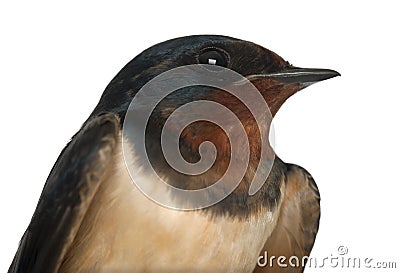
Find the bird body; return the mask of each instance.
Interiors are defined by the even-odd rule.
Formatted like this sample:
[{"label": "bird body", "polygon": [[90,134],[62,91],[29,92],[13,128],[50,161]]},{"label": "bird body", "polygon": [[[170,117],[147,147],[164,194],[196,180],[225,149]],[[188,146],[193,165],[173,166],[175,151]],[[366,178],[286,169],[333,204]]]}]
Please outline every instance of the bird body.
[{"label": "bird body", "polygon": [[[197,199],[183,199],[169,190],[162,190],[154,177],[144,171],[143,156],[137,141],[137,126],[143,117],[138,114],[132,128],[136,137],[129,135],[125,129],[130,117],[132,101],[149,82],[168,71],[188,65],[206,63],[216,68],[225,67],[241,75],[256,88],[260,99],[265,101],[272,118],[286,99],[312,83],[339,75],[334,70],[318,69],[301,69],[292,66],[273,52],[252,43],[224,36],[201,35],[178,38],[154,46],[140,54],[124,67],[107,87],[94,111],[61,153],[47,180],[35,212],[9,269],[9,273],[37,272],[41,273],[98,272],[302,272],[305,266],[287,268],[275,265],[261,267],[256,264],[260,256],[267,251],[270,255],[302,258],[310,253],[318,229],[320,210],[318,189],[310,174],[299,166],[285,163],[273,153],[272,148],[261,141],[263,129],[268,130],[271,123],[259,124],[251,109],[243,105],[239,99],[213,86],[187,86],[165,96],[152,110],[145,132],[146,155],[155,171],[167,185],[191,192],[210,187],[233,166],[234,174],[227,181],[229,186],[237,176],[235,172],[246,159],[244,142],[232,148],[230,136],[235,137],[240,130],[233,126],[221,128],[205,120],[197,120],[181,130],[166,125],[173,112],[189,102],[209,100],[223,105],[234,113],[248,137],[248,164],[237,185],[230,192],[222,186],[204,197],[206,201],[222,193],[224,198],[214,203],[190,209],[179,207],[196,204]],[[183,158],[192,164],[215,156],[215,161],[205,173],[190,175],[174,170],[163,156],[162,135],[165,125],[167,132],[179,132],[178,148]],[[255,193],[251,192],[252,181],[259,171],[267,175]],[[202,144],[211,141],[218,153],[202,152]],[[221,116],[222,112],[200,109],[194,116],[207,112],[208,116]],[[151,197],[160,193],[169,205],[163,204]],[[144,93],[144,98],[151,101],[157,92]],[[232,149],[239,149],[238,157],[232,159]],[[243,88],[244,97],[251,97],[249,89]],[[188,115],[182,115],[177,120],[184,120]],[[265,160],[272,164],[260,164]]]},{"label": "bird body", "polygon": [[[173,269],[177,272],[185,272],[193,270],[200,272],[252,272],[260,250],[271,233],[276,224],[278,209],[271,211],[266,210],[257,212],[245,219],[237,219],[230,216],[222,216],[214,217],[202,211],[181,211],[168,209],[152,201],[133,185],[125,166],[122,155],[121,145],[117,145],[112,166],[106,180],[100,187],[89,209],[78,233],[59,272],[111,272],[116,268],[120,268],[121,272],[166,272],[173,264]],[[86,271],[89,267],[92,271]]]}]

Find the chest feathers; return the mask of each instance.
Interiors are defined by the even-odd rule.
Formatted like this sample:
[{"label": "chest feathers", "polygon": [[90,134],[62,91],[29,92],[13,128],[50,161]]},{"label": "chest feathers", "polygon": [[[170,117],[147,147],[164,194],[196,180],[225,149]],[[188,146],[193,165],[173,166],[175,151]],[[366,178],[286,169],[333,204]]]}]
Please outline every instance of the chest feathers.
[{"label": "chest feathers", "polygon": [[152,201],[139,190],[132,181],[126,168],[121,149],[115,153],[115,157],[81,225],[78,233],[67,255],[60,272],[204,272],[252,272],[256,264],[258,256],[265,242],[275,227],[280,204],[270,211],[265,208],[246,218],[236,218],[229,215],[214,215],[207,213],[207,209],[192,211],[182,211],[166,208]]}]

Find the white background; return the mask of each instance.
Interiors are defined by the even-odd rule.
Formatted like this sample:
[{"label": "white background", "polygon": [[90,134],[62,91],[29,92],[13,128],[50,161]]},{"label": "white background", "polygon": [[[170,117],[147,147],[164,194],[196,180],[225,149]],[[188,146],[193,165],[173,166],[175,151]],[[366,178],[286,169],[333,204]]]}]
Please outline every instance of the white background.
[{"label": "white background", "polygon": [[[106,4],[96,1],[69,1],[62,4],[51,1],[9,1],[0,3],[0,97],[1,124],[0,143],[1,175],[0,208],[0,272],[6,271],[17,248],[18,242],[29,222],[48,174],[61,150],[94,108],[107,84],[124,65],[143,50],[156,43],[175,37],[194,34],[221,34],[253,41],[274,51],[296,66],[330,68],[339,71],[342,76],[312,86],[295,95],[282,107],[275,120],[277,153],[285,162],[293,162],[306,168],[315,178],[322,196],[322,215],[320,229],[312,255],[319,257],[337,255],[337,248],[341,245],[348,247],[350,257],[369,257],[384,261],[396,261],[400,268],[399,243],[399,156],[400,150],[399,111],[399,51],[398,30],[400,23],[396,1],[351,1],[296,1],[224,2],[215,1],[190,1],[134,2],[110,1]],[[323,269],[309,269],[305,272],[338,272],[327,267]],[[397,270],[370,270],[367,272],[396,272]],[[342,272],[361,272],[365,270],[342,269]]]}]

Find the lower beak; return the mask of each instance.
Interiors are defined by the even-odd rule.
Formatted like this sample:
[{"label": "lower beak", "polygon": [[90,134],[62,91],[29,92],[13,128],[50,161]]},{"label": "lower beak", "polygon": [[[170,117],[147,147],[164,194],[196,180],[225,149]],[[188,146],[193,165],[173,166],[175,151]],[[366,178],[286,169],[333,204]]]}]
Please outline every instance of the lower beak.
[{"label": "lower beak", "polygon": [[275,80],[287,84],[292,83],[296,83],[307,86],[317,82],[329,79],[341,75],[337,71],[326,69],[304,68],[290,67],[284,70],[267,74],[261,74],[253,75],[246,77],[250,80],[258,79],[262,79],[262,78]]}]

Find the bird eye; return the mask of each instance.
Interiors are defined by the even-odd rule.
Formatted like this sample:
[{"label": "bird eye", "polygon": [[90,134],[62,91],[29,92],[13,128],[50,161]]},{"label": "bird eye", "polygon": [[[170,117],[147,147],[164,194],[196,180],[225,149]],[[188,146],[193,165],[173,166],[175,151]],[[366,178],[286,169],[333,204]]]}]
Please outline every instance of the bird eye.
[{"label": "bird eye", "polygon": [[227,67],[229,60],[227,54],[221,50],[215,49],[216,48],[212,48],[204,50],[199,55],[198,59],[200,64],[205,64],[221,66],[223,67]]}]

